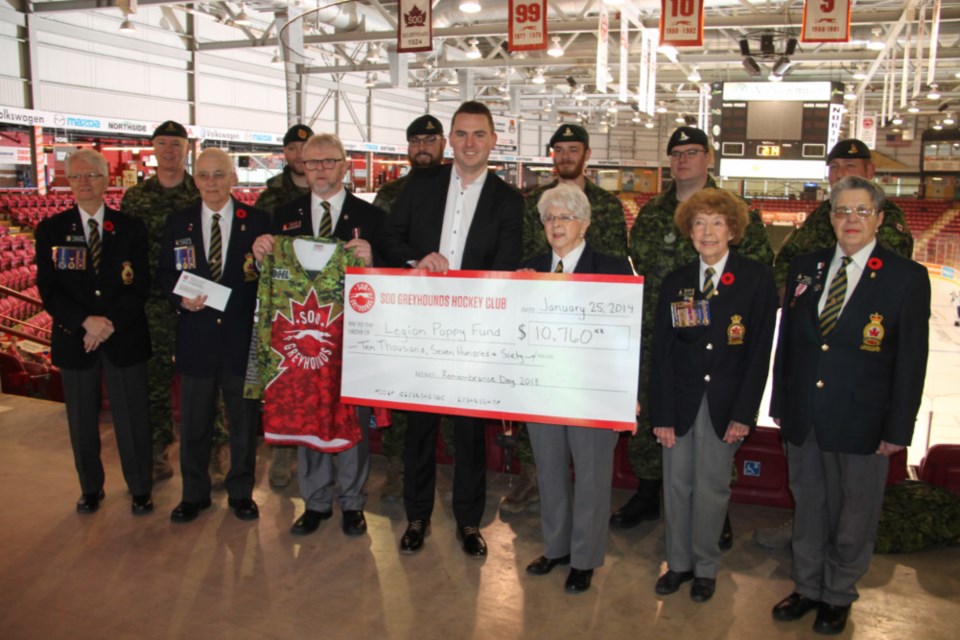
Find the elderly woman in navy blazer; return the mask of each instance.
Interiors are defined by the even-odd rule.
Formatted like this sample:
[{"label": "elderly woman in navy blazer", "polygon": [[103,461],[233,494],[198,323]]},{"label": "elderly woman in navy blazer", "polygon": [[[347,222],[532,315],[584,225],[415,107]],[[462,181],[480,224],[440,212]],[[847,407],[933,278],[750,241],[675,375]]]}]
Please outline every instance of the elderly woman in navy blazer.
[{"label": "elderly woman in navy blazer", "polygon": [[[619,432],[599,428],[527,423],[536,465],[541,504],[541,521],[545,547],[544,553],[528,565],[527,572],[534,575],[545,575],[558,565],[572,565],[564,587],[568,592],[579,593],[589,589],[594,569],[603,565],[608,534],[609,512],[614,451]],[[562,184],[543,193],[538,203],[538,210],[552,251],[529,261],[524,266],[537,272],[634,275],[628,260],[594,252],[584,241],[584,235],[590,224],[591,212],[590,204],[582,189],[573,185]],[[572,484],[570,478],[571,457],[574,465],[576,484]]]},{"label": "elderly woman in navy blazer", "polygon": [[675,226],[691,241],[700,258],[668,275],[663,281],[655,317],[649,397],[649,410],[654,432],[663,449],[665,520],[668,571],[656,582],[656,592],[662,596],[676,592],[682,583],[693,579],[690,597],[702,603],[714,595],[720,555],[719,540],[730,495],[730,475],[733,456],[744,438],[754,429],[767,375],[774,329],[777,300],[773,274],[767,266],[737,254],[730,248],[741,240],[748,221],[748,208],[740,198],[720,189],[704,189],[680,205],[675,215]]}]

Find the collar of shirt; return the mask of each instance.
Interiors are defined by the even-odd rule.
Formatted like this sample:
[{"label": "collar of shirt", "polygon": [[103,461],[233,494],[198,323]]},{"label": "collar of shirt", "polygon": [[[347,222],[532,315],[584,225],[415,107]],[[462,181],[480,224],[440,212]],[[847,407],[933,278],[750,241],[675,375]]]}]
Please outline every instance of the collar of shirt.
[{"label": "collar of shirt", "polygon": [[234,213],[234,207],[232,197],[221,210],[217,211],[212,210],[204,203],[202,203],[201,212],[201,225],[203,237],[204,249],[204,254],[209,256],[210,239],[211,235],[210,229],[214,214],[218,213],[221,217],[219,221],[221,232],[222,262],[222,266],[225,266],[228,246]]},{"label": "collar of shirt", "polygon": [[444,215],[441,233],[439,251],[448,261],[450,269],[455,270],[461,269],[463,255],[467,238],[476,210],[484,184],[489,172],[485,172],[469,185],[464,184],[454,165],[451,174],[444,210]]},{"label": "collar of shirt", "polygon": [[587,244],[582,240],[578,246],[570,251],[562,258],[557,254],[552,251],[551,268],[551,272],[555,272],[558,262],[562,259],[563,263],[563,273],[568,274],[574,272]]},{"label": "collar of shirt", "polygon": [[78,209],[81,215],[82,228],[88,244],[89,244],[89,236],[90,230],[88,222],[91,218],[97,221],[102,241],[104,233],[103,226],[105,215],[105,208],[102,202],[97,211],[92,215],[87,212],[78,205]]},{"label": "collar of shirt", "polygon": [[702,291],[706,280],[705,271],[708,268],[713,268],[715,272],[713,277],[714,287],[716,291],[720,286],[720,277],[724,272],[725,266],[728,260],[730,254],[729,249],[722,258],[713,265],[707,265],[701,258],[699,261],[699,274],[700,290]]},{"label": "collar of shirt", "polygon": [[[331,225],[332,230],[336,229],[339,219],[346,197],[346,189],[341,187],[334,196],[326,200],[330,205]],[[311,195],[311,217],[312,225],[311,234],[316,236],[319,228],[323,213],[322,203],[324,200],[315,194]]]},{"label": "collar of shirt", "polygon": [[[847,266],[846,271],[847,283],[844,300],[841,309],[841,315],[847,302],[859,283],[867,262],[876,245],[875,237],[870,243],[851,256],[851,261]],[[832,283],[841,265],[841,260],[845,255],[838,244],[836,248],[827,273],[827,277],[818,304],[818,313],[822,313]]]},{"label": "collar of shirt", "polygon": [[[860,250],[851,256],[851,264],[854,265],[861,271],[865,268],[867,262],[875,247],[877,242],[875,238]],[[830,270],[833,274],[838,270],[842,259],[846,255],[843,251],[839,244],[837,244],[831,264]]]}]

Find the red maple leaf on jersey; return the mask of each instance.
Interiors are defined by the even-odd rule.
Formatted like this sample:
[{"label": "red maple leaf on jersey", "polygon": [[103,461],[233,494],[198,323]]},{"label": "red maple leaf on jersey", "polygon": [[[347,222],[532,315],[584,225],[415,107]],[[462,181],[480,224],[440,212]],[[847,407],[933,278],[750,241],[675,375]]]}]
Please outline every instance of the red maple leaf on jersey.
[{"label": "red maple leaf on jersey", "polygon": [[336,355],[336,364],[339,365],[339,346],[342,340],[342,323],[336,323],[343,310],[334,311],[334,304],[319,305],[315,290],[311,288],[305,300],[301,302],[291,299],[289,319],[278,310],[273,321],[271,340],[271,349],[281,357],[276,376],[268,383],[268,387],[289,369],[317,370],[326,367]]}]

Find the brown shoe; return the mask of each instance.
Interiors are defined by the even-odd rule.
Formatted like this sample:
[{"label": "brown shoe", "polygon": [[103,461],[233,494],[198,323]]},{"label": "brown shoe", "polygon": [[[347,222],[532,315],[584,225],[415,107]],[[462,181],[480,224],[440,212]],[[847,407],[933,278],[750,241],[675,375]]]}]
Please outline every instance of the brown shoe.
[{"label": "brown shoe", "polygon": [[295,447],[287,446],[275,446],[272,447],[272,462],[269,474],[269,483],[271,487],[278,488],[284,488],[290,484],[292,477],[292,464],[296,451]]},{"label": "brown shoe", "polygon": [[505,497],[499,508],[501,515],[511,515],[521,513],[528,507],[539,504],[540,500],[536,476],[536,466],[532,463],[524,464],[518,477],[517,482],[510,494]]}]

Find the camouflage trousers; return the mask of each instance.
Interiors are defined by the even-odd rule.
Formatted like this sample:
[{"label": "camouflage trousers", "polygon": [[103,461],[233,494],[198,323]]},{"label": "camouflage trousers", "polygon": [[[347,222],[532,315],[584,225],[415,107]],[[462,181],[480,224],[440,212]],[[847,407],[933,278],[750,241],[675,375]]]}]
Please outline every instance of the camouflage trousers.
[{"label": "camouflage trousers", "polygon": [[[407,427],[407,412],[393,411],[391,426],[381,431],[381,453],[388,458],[396,458],[402,460],[403,456],[404,444]],[[453,428],[451,420],[445,415],[441,420],[440,430],[445,450],[451,458],[455,457],[455,451],[453,443]]]}]

